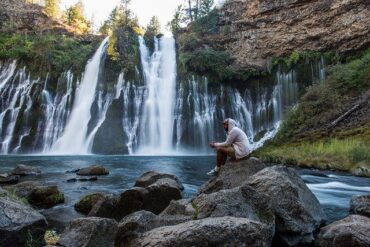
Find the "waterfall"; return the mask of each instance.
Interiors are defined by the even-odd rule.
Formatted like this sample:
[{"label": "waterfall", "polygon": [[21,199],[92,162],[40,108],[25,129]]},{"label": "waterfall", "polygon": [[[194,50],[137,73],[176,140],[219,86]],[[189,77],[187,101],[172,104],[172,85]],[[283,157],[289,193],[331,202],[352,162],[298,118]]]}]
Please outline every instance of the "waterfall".
[{"label": "waterfall", "polygon": [[106,45],[108,41],[108,37],[103,40],[100,46],[86,66],[84,75],[75,95],[74,105],[66,126],[62,135],[55,143],[51,149],[51,153],[60,154],[87,154],[89,151],[89,143],[86,142],[88,126],[91,116],[90,110],[95,98],[96,92],[95,94],[99,74],[100,62],[105,51]]},{"label": "waterfall", "polygon": [[173,127],[173,118],[176,78],[176,61],[175,40],[171,37],[163,37],[159,40],[155,37],[154,44],[154,52],[150,57],[148,49],[145,45],[144,39],[141,36],[139,39],[142,67],[144,75],[144,79],[147,87],[148,95],[145,104],[143,120],[143,132],[141,143],[142,143],[140,152],[145,153],[170,153],[173,149],[172,141]]}]

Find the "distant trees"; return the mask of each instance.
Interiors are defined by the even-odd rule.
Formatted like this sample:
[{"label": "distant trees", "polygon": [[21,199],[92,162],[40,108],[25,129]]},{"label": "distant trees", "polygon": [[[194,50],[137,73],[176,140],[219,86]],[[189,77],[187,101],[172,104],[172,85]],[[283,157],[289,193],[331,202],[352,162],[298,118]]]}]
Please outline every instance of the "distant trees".
[{"label": "distant trees", "polygon": [[64,15],[65,15],[65,19],[68,25],[72,26],[77,32],[82,34],[91,32],[91,25],[90,21],[87,20],[84,13],[84,6],[81,0],[80,0],[75,4],[66,9]]},{"label": "distant trees", "polygon": [[61,13],[59,5],[60,4],[60,0],[45,0],[44,10],[45,14],[46,14],[50,17],[56,18],[60,17],[60,13]]},{"label": "distant trees", "polygon": [[161,25],[159,20],[157,16],[153,16],[150,20],[149,24],[147,25],[146,32],[149,32],[153,34],[153,35],[157,35],[160,34],[161,30]]}]

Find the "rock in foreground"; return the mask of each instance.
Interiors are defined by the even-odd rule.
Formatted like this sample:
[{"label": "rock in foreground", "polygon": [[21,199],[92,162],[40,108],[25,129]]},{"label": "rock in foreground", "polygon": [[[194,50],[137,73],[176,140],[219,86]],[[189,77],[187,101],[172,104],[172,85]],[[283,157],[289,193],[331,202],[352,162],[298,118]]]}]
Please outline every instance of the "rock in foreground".
[{"label": "rock in foreground", "polygon": [[321,229],[319,236],[319,242],[320,246],[325,247],[366,247],[370,246],[370,218],[364,216],[356,215],[351,215],[343,219],[332,223]]},{"label": "rock in foreground", "polygon": [[314,240],[314,234],[324,222],[326,217],[319,202],[303,181],[299,175],[294,169],[280,166],[274,166],[266,168],[249,178],[248,184],[256,190],[266,195],[270,198],[276,218],[276,240],[280,245],[291,246],[299,246],[312,244]]},{"label": "rock in foreground", "polygon": [[181,190],[185,189],[184,188],[182,184],[176,176],[171,174],[162,173],[158,173],[154,171],[149,171],[140,176],[136,181],[134,186],[137,187],[147,187],[155,183],[158,184],[168,184],[173,185],[177,187]]},{"label": "rock in foreground", "polygon": [[39,208],[50,208],[60,203],[64,203],[64,194],[60,192],[57,186],[38,186],[33,189],[30,194],[28,198],[29,203],[33,206]]},{"label": "rock in foreground", "polygon": [[103,193],[93,193],[95,194],[90,194],[83,197],[74,205],[74,207],[76,211],[86,215],[89,214],[89,213],[95,204],[99,201],[105,198],[105,194]]},{"label": "rock in foreground", "polygon": [[108,175],[109,173],[109,172],[105,167],[97,165],[93,166],[92,166],[80,169],[79,171],[78,169],[77,175],[84,176],[91,176],[104,175]]},{"label": "rock in foreground", "polygon": [[204,247],[213,246],[242,246],[257,247],[270,246],[272,235],[269,227],[262,223],[243,218],[225,217],[217,217],[211,218],[191,221],[176,225],[156,228],[143,234],[125,245],[116,245],[116,247],[131,246],[144,246],[148,247],[161,246],[181,246],[185,247],[190,246]]},{"label": "rock in foreground", "polygon": [[20,176],[18,175],[2,174],[0,174],[0,184],[15,184],[19,182],[20,178]]},{"label": "rock in foreground", "polygon": [[92,217],[88,218],[82,218],[74,220],[70,223],[61,235],[58,241],[57,246],[72,247],[114,247],[114,240],[117,230],[117,223],[115,220],[102,218]]},{"label": "rock in foreground", "polygon": [[39,213],[37,211],[21,202],[3,195],[4,196],[0,196],[0,240],[1,246],[25,246],[30,234],[32,235],[34,239],[43,239],[43,235],[47,227],[47,223],[44,217]]},{"label": "rock in foreground", "polygon": [[370,195],[367,195],[363,196],[353,196],[350,202],[350,213],[361,215],[368,217],[370,217]]}]

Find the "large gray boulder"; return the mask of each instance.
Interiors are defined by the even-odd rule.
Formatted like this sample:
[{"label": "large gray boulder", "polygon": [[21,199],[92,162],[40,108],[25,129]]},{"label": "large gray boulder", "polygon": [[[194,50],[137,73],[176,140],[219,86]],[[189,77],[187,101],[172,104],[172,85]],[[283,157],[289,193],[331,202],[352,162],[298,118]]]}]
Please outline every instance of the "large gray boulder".
[{"label": "large gray boulder", "polygon": [[140,234],[159,227],[166,226],[170,226],[182,223],[191,219],[184,217],[172,216],[168,216],[164,217],[156,215],[148,211],[138,211],[127,216],[123,218],[120,222],[118,226],[118,230],[115,241],[115,246],[120,246],[124,247],[129,245],[132,240],[140,236]]},{"label": "large gray boulder", "polygon": [[314,240],[314,234],[324,222],[326,217],[318,200],[308,188],[299,175],[294,169],[280,166],[274,166],[266,168],[249,178],[247,184],[259,192],[263,193],[269,197],[276,217],[276,240],[280,245],[291,246],[299,246],[312,244]]},{"label": "large gray boulder", "polygon": [[41,173],[41,171],[39,167],[30,166],[21,164],[18,164],[11,172],[11,174],[16,175],[24,176],[29,175],[36,175]]},{"label": "large gray boulder", "polygon": [[96,217],[107,218],[116,219],[118,222],[122,217],[122,213],[117,209],[118,200],[115,196],[111,195],[106,195],[105,197],[95,203],[88,214],[89,217]]},{"label": "large gray boulder", "polygon": [[145,233],[134,239],[129,242],[126,242],[127,245],[115,245],[118,246],[144,246],[148,247],[161,246],[180,246],[184,247],[191,246],[203,247],[214,246],[251,246],[262,247],[271,245],[272,235],[269,227],[262,223],[253,221],[245,218],[240,218],[230,217],[222,217],[208,218],[200,220],[194,220],[172,226],[159,227]]},{"label": "large gray boulder", "polygon": [[365,195],[363,196],[355,196],[351,198],[350,205],[350,213],[362,215],[368,217],[370,217],[370,195]]},{"label": "large gray boulder", "polygon": [[0,198],[0,240],[1,246],[15,246],[13,247],[21,246],[25,246],[27,241],[30,235],[35,239],[42,239],[45,232],[47,226],[47,222],[45,218],[38,212],[29,206],[13,198],[8,197],[6,193],[1,193]]},{"label": "large gray boulder", "polygon": [[349,215],[349,216],[341,220],[332,223],[322,228],[319,235],[319,245],[323,247],[370,247],[370,218],[364,216],[356,215]]},{"label": "large gray boulder", "polygon": [[202,185],[198,191],[198,194],[204,193],[209,194],[207,193],[212,193],[224,189],[229,189],[234,188],[240,186],[247,181],[249,177],[267,167],[267,166],[258,159],[253,157],[248,159],[239,161],[229,162],[221,168],[219,175],[211,179],[203,185]]},{"label": "large gray boulder", "polygon": [[96,165],[92,166],[80,169],[79,171],[78,169],[77,175],[84,176],[91,176],[104,175],[108,175],[109,173],[109,171],[104,167],[99,165]]},{"label": "large gray boulder", "polygon": [[161,184],[169,184],[169,185],[177,187],[181,190],[185,189],[184,188],[182,184],[179,180],[175,175],[163,173],[159,173],[154,171],[149,171],[140,176],[136,181],[134,186],[137,187],[147,187],[155,183],[160,185]]},{"label": "large gray boulder", "polygon": [[61,235],[57,243],[58,246],[69,247],[110,247],[114,246],[114,241],[117,230],[117,223],[115,220],[111,219],[92,217],[82,218],[74,220],[70,223]]}]

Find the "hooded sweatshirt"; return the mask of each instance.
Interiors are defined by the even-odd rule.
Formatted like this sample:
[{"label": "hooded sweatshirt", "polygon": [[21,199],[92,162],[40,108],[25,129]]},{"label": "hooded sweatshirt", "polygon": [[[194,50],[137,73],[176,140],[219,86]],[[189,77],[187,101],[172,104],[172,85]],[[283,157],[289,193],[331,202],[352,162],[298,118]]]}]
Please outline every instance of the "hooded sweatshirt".
[{"label": "hooded sweatshirt", "polygon": [[246,156],[250,153],[250,149],[248,147],[249,144],[247,136],[244,132],[244,131],[237,127],[236,124],[235,120],[229,118],[228,121],[228,133],[226,141],[222,143],[215,143],[215,147],[228,147],[232,146],[233,147],[235,151],[235,155],[236,159],[240,159]]}]

